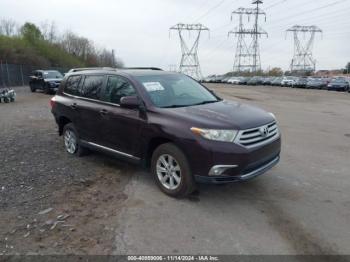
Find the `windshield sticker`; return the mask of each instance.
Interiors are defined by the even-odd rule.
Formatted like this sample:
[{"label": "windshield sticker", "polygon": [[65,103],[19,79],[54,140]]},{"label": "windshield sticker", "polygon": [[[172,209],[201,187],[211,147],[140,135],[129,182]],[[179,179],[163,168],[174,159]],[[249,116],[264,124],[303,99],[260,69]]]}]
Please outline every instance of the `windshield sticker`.
[{"label": "windshield sticker", "polygon": [[148,92],[159,91],[165,90],[164,89],[164,87],[158,82],[146,82],[142,84],[144,85],[144,86]]}]

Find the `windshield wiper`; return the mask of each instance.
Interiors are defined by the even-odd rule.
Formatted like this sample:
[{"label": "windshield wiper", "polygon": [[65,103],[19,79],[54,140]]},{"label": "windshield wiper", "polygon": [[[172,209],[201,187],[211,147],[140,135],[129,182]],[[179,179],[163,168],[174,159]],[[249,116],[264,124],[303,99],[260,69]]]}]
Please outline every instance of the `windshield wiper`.
[{"label": "windshield wiper", "polygon": [[172,104],[174,105],[164,106],[160,108],[173,108],[184,107],[188,105],[182,105]]},{"label": "windshield wiper", "polygon": [[220,100],[206,100],[208,101],[204,101],[194,104],[193,104],[190,106],[200,105],[212,103],[218,102]]}]

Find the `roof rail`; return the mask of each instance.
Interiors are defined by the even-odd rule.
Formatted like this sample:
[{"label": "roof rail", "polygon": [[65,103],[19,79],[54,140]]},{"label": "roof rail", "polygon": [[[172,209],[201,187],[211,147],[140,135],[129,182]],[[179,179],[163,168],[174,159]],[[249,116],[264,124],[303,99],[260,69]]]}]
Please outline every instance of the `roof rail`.
[{"label": "roof rail", "polygon": [[120,69],[139,70],[149,70],[164,71],[160,68],[154,67],[125,67]]},{"label": "roof rail", "polygon": [[74,68],[69,70],[68,73],[77,72],[83,71],[94,70],[101,70],[116,71],[117,69],[118,68],[106,67],[92,67],[88,68]]}]

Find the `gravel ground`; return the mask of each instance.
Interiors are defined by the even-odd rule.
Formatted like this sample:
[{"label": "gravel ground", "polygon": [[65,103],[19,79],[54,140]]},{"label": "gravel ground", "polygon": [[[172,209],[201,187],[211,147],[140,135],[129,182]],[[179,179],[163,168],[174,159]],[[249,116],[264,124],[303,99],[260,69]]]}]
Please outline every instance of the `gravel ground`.
[{"label": "gravel ground", "polygon": [[268,87],[238,87],[219,85],[207,85],[225,98],[259,106],[276,114],[283,135],[282,158],[280,164],[264,175],[246,183],[239,183],[222,186],[200,185],[200,192],[186,199],[178,200],[166,196],[157,189],[147,172],[141,169],[101,154],[94,153],[82,158],[74,158],[65,153],[61,137],[57,136],[57,129],[49,108],[50,96],[40,93],[30,93],[27,88],[17,88],[18,100],[10,104],[0,104],[0,193],[0,254],[227,254],[350,254],[350,180],[349,176],[350,128],[350,94],[323,91]]},{"label": "gravel ground", "polygon": [[65,153],[61,138],[57,134],[57,128],[49,108],[49,102],[50,96],[40,93],[30,94],[27,89],[17,88],[17,102],[9,104],[0,104],[0,164],[0,208],[1,212],[0,229],[0,254],[25,254],[29,253],[52,254],[110,254],[113,250],[114,231],[117,225],[114,219],[127,196],[123,192],[124,188],[137,168],[133,167],[104,155],[92,154],[83,158],[74,158]]}]

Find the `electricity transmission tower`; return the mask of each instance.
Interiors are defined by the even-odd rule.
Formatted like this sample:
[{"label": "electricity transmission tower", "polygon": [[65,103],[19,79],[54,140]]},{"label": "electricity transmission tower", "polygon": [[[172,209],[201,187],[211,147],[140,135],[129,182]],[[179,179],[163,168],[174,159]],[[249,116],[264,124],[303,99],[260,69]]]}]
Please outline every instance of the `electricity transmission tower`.
[{"label": "electricity transmission tower", "polygon": [[[267,36],[267,32],[259,27],[259,17],[262,16],[266,19],[266,13],[262,10],[258,6],[264,2],[258,0],[251,3],[257,6],[254,8],[239,8],[231,13],[231,21],[234,15],[238,15],[239,19],[239,24],[237,28],[229,32],[228,35],[234,34],[233,35],[237,36],[237,43],[234,63],[233,70],[235,72],[244,72],[242,71],[256,72],[261,70],[261,65],[259,45],[259,38],[263,35]],[[255,17],[254,18],[254,23],[253,28],[248,29],[244,27],[243,20],[243,16],[247,16],[249,21],[251,16]],[[250,36],[252,39],[250,42],[245,40],[246,36]]]},{"label": "electricity transmission tower", "polygon": [[[296,25],[286,30],[286,33],[292,32],[294,37],[294,55],[292,59],[290,67],[292,72],[309,72],[315,71],[316,61],[313,57],[312,53],[312,49],[316,33],[322,33],[322,30],[316,26],[304,26]],[[304,40],[308,34],[307,41],[302,41],[300,37],[303,33]]]},{"label": "electricity transmission tower", "polygon": [[[184,24],[180,23],[170,28],[170,31],[174,30],[178,31],[179,39],[180,37],[181,50],[182,54],[179,69],[179,71],[194,78],[195,79],[199,80],[203,78],[198,57],[198,49],[200,36],[202,31],[209,31],[209,29],[201,24]],[[184,32],[189,32],[189,35],[195,34],[194,42],[193,42],[189,46],[184,37]]]}]

